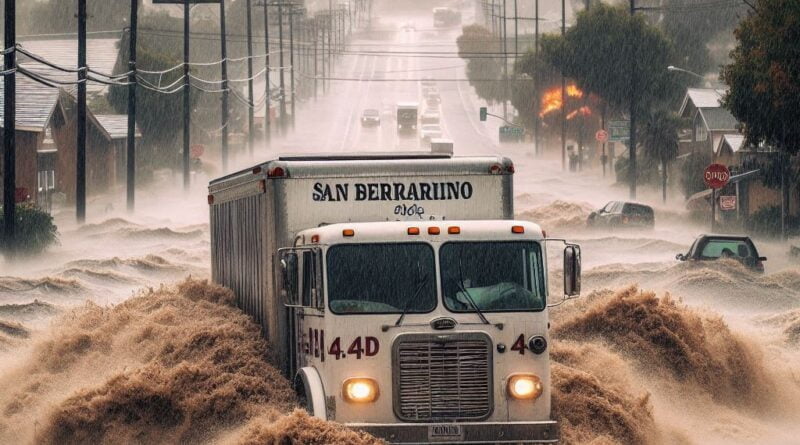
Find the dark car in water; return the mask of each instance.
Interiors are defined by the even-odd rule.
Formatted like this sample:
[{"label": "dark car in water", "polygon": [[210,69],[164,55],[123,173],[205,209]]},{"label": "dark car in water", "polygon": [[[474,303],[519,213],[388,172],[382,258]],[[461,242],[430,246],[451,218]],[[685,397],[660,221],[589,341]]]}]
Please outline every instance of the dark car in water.
[{"label": "dark car in water", "polygon": [[587,221],[587,225],[591,227],[607,227],[611,228],[628,227],[639,227],[652,228],[654,225],[654,212],[652,207],[638,203],[619,201],[611,201],[602,208],[590,214]]},{"label": "dark car in water", "polygon": [[695,240],[686,254],[677,254],[676,259],[680,261],[710,261],[717,260],[721,258],[728,258],[737,260],[747,267],[758,272],[764,272],[764,267],[763,263],[768,258],[759,256],[757,249],[751,239],[747,236],[725,235],[710,235],[706,234],[700,236]]}]

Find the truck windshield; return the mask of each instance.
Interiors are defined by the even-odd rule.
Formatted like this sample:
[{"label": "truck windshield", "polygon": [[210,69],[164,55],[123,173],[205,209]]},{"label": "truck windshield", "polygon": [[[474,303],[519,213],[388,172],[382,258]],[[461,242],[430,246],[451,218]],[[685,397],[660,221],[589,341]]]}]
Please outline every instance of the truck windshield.
[{"label": "truck windshield", "polygon": [[537,311],[545,308],[545,296],[544,275],[541,251],[539,244],[534,242],[498,242],[451,242],[443,244],[440,250],[440,262],[444,300],[446,307],[453,312],[474,312],[470,297],[482,312]]},{"label": "truck windshield", "polygon": [[396,244],[344,244],[331,247],[327,254],[327,276],[329,308],[336,314],[394,313],[423,313],[432,311],[436,305],[436,289],[434,252],[430,245],[422,243],[398,243]]}]

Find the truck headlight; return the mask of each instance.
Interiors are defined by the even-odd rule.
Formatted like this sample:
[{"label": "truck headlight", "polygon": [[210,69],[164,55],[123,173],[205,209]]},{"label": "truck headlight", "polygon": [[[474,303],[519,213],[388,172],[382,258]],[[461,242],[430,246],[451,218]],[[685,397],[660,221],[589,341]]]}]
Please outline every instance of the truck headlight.
[{"label": "truck headlight", "polygon": [[349,378],[344,381],[342,387],[343,397],[346,401],[356,403],[366,403],[373,402],[378,398],[379,392],[378,386],[375,380],[368,378]]},{"label": "truck headlight", "polygon": [[533,374],[512,374],[508,379],[508,384],[507,389],[510,396],[516,399],[525,400],[532,400],[538,398],[541,394],[543,390],[543,386],[539,377]]}]

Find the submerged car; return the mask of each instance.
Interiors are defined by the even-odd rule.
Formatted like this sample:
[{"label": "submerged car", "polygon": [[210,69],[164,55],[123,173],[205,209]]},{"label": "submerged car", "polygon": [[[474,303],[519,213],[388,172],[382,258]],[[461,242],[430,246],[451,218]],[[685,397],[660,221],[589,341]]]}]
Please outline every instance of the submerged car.
[{"label": "submerged car", "polygon": [[380,125],[381,120],[379,111],[376,109],[365,109],[362,114],[361,121],[362,126],[375,126]]},{"label": "submerged car", "polygon": [[611,201],[602,208],[590,214],[587,221],[587,225],[591,227],[639,227],[652,228],[654,225],[654,212],[652,207],[642,204],[630,202],[618,201]]},{"label": "submerged car", "polygon": [[676,255],[676,259],[680,261],[708,261],[717,260],[723,258],[735,259],[747,267],[758,272],[764,272],[764,267],[763,263],[768,258],[759,256],[757,249],[751,239],[747,236],[725,235],[710,235],[706,234],[700,236],[695,240],[686,254],[680,254]]}]

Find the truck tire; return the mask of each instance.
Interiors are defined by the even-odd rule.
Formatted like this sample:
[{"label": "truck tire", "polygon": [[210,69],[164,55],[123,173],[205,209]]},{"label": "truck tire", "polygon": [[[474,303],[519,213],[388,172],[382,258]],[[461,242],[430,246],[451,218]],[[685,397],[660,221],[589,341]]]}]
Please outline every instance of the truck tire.
[{"label": "truck tire", "polygon": [[323,385],[320,377],[317,371],[312,367],[303,367],[297,373],[294,380],[294,388],[301,400],[303,407],[313,416],[322,420],[327,420],[327,412],[325,402],[325,394]]}]

